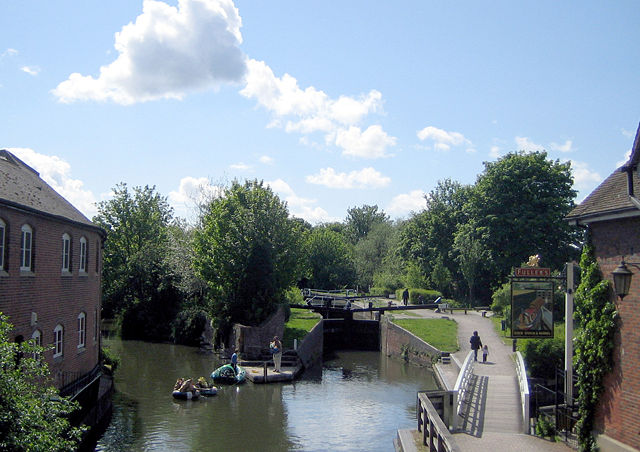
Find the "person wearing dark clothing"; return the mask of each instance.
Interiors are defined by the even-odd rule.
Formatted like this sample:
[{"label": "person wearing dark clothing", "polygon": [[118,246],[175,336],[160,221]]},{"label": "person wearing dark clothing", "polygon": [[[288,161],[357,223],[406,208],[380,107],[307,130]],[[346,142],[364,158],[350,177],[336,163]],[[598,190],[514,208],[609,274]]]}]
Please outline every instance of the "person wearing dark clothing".
[{"label": "person wearing dark clothing", "polygon": [[483,345],[480,337],[479,336],[477,331],[474,331],[473,334],[470,339],[471,348],[474,352],[474,361],[477,361],[477,355],[478,351]]},{"label": "person wearing dark clothing", "polygon": [[404,288],[406,289],[403,292],[402,297],[404,306],[406,306],[408,305],[409,297],[409,293],[408,288]]}]

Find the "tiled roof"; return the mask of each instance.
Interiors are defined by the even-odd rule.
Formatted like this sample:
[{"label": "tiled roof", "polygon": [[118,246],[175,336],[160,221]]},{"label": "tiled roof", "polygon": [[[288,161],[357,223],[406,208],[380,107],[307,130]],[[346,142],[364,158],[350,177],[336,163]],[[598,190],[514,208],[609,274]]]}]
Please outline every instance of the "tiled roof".
[{"label": "tiled roof", "polygon": [[614,215],[640,215],[640,208],[631,201],[628,184],[628,176],[630,172],[633,183],[633,195],[636,197],[640,196],[640,178],[638,174],[638,164],[640,160],[640,125],[634,141],[631,155],[626,164],[619,168],[600,184],[594,191],[569,213],[566,220],[573,221],[589,222],[602,217],[608,217]]},{"label": "tiled roof", "polygon": [[5,204],[29,210],[33,210],[64,219],[96,228],[97,227],[70,203],[39,177],[39,173],[34,170],[8,151],[0,149],[0,204]]}]

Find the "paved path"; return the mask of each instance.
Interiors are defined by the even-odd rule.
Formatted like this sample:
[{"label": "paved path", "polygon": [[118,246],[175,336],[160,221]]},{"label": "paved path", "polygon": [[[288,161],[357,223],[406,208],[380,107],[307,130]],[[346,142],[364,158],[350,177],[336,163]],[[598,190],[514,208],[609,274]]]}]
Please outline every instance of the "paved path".
[{"label": "paved path", "polygon": [[433,318],[448,317],[458,322],[458,339],[460,350],[453,354],[461,364],[470,350],[469,337],[477,330],[483,343],[489,346],[489,355],[486,363],[481,363],[481,352],[478,353],[479,361],[474,367],[474,385],[467,403],[464,408],[464,419],[461,425],[461,432],[453,434],[462,451],[490,451],[494,452],[523,451],[563,451],[567,452],[573,450],[563,443],[553,443],[534,436],[523,434],[519,390],[511,345],[504,345],[494,329],[491,319],[484,317],[474,311],[464,315],[464,311],[457,311],[453,314],[445,313],[438,313],[428,310],[411,312],[423,317]]}]

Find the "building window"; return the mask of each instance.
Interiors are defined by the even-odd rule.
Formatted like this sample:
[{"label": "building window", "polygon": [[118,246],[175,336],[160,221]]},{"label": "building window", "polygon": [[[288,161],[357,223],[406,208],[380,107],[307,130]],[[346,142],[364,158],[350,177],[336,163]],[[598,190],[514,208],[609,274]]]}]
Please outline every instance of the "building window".
[{"label": "building window", "polygon": [[58,324],[54,330],[54,351],[53,358],[61,357],[63,353],[63,337],[64,331],[62,325]]},{"label": "building window", "polygon": [[86,273],[87,269],[87,240],[83,237],[81,237],[80,242],[80,258],[79,271],[83,273]]},{"label": "building window", "polygon": [[71,240],[69,235],[65,233],[62,237],[62,272],[70,272],[71,248]]},{"label": "building window", "polygon": [[3,220],[0,219],[0,271],[3,271],[5,268],[5,257],[6,243],[5,245],[6,237],[6,225]]},{"label": "building window", "polygon": [[86,316],[84,312],[83,312],[78,315],[77,321],[78,319],[78,343],[77,348],[84,348],[86,343]]},{"label": "building window", "polygon": [[32,267],[32,246],[33,232],[30,226],[25,224],[21,229],[21,244],[20,265],[20,269],[26,271],[30,271]]},{"label": "building window", "polygon": [[[40,331],[41,330],[36,329],[32,334],[31,338],[32,344],[33,345],[39,347],[43,346],[42,345],[42,335]],[[40,357],[40,353],[36,352],[34,352],[32,356],[34,359],[38,359]]]}]

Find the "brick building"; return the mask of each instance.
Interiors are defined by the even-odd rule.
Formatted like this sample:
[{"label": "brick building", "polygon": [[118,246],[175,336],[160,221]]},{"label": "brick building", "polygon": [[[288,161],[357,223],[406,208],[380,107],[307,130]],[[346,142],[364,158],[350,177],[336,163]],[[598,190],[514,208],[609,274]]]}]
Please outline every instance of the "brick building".
[{"label": "brick building", "polygon": [[612,274],[624,259],[633,273],[629,293],[621,300],[613,294],[619,314],[618,325],[615,338],[614,368],[605,380],[605,390],[600,399],[595,425],[598,434],[598,443],[603,451],[627,451],[640,450],[640,266],[631,266],[630,262],[640,262],[640,201],[636,196],[640,191],[640,178],[637,173],[640,160],[640,130],[639,126],[629,161],[612,174],[569,214],[567,219],[574,224],[588,228],[591,234],[595,252],[603,276],[613,281]]},{"label": "brick building", "polygon": [[94,225],[81,213],[40,178],[38,173],[8,151],[0,149],[0,311],[7,315],[13,326],[13,341],[33,340],[46,347],[53,346],[45,354],[55,385],[63,393],[81,401],[80,392],[99,385],[101,281],[101,251],[105,232]]}]

